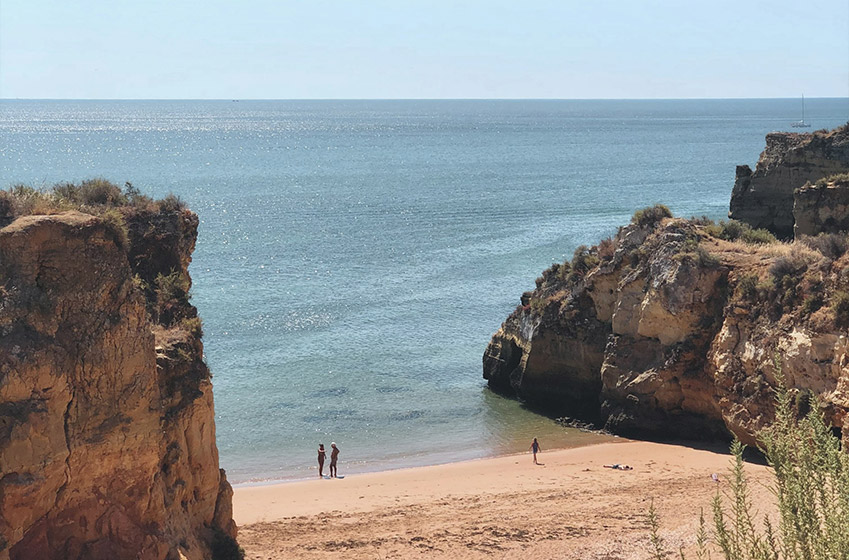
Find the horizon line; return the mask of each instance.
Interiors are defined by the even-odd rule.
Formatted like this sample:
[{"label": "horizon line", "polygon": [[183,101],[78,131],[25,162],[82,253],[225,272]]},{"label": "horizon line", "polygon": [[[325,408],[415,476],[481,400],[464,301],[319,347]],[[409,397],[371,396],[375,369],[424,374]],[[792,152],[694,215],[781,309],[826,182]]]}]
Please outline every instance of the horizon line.
[{"label": "horizon line", "polygon": [[[346,98],[342,97],[310,98],[211,98],[168,98],[164,97],[144,98],[62,98],[40,97],[0,97],[0,101],[228,101],[232,102],[251,101],[708,101],[751,100],[795,100],[799,98],[795,97],[640,97],[629,98],[625,97],[573,98],[539,97],[506,97],[502,98],[460,97],[428,98],[424,97],[394,98]],[[805,100],[816,99],[845,99],[849,100],[849,96],[805,96]]]}]

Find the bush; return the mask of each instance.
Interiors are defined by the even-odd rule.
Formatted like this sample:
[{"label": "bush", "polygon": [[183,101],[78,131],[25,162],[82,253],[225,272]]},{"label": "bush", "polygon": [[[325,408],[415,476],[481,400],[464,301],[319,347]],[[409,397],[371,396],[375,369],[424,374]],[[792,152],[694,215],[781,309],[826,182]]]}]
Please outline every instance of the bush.
[{"label": "bush", "polygon": [[718,258],[711,254],[704,247],[698,246],[695,251],[697,258],[696,260],[700,267],[707,268],[715,268],[719,266],[720,262]]},{"label": "bush", "polygon": [[189,290],[189,283],[188,279],[184,277],[180,271],[174,270],[169,275],[158,274],[155,280],[155,289],[160,306],[167,303],[186,303],[190,299]]},{"label": "bush", "polygon": [[104,179],[93,179],[84,181],[79,186],[72,183],[63,183],[53,186],[53,192],[57,199],[67,201],[74,204],[84,206],[123,206],[127,204],[127,199],[119,187]]},{"label": "bush", "polygon": [[809,315],[815,312],[821,308],[824,304],[824,300],[822,294],[818,292],[816,292],[808,295],[804,300],[802,304],[802,309],[803,313]]},{"label": "bush", "polygon": [[757,274],[748,274],[741,276],[737,284],[736,291],[739,299],[754,300],[758,293],[759,278]]},{"label": "bush", "polygon": [[[762,449],[773,471],[774,479],[773,492],[777,500],[779,518],[776,527],[765,515],[761,531],[756,526],[756,515],[749,500],[748,480],[743,469],[744,446],[736,440],[731,447],[733,457],[730,472],[730,513],[726,509],[722,496],[718,490],[713,501],[714,541],[726,560],[827,560],[844,559],[849,551],[849,456],[843,448],[840,439],[833,434],[825,422],[819,403],[814,399],[802,421],[797,419],[797,412],[776,359],[776,419],[773,425],[757,434],[763,443]],[[658,536],[658,526],[654,512],[650,506],[649,523],[654,549],[654,559],[666,558],[667,554]],[[699,559],[708,557],[707,544],[701,529],[697,538]]]},{"label": "bush", "polygon": [[824,256],[832,260],[837,260],[847,252],[847,239],[845,235],[832,233],[821,233],[816,236],[804,236],[800,241],[808,247],[819,252]]},{"label": "bush", "polygon": [[7,191],[0,191],[0,219],[14,218],[25,215],[53,214],[64,211],[76,209],[90,214],[101,215],[110,209],[127,208],[156,212],[175,212],[185,210],[186,205],[180,198],[172,194],[159,201],[154,201],[149,197],[144,195],[129,182],[125,183],[124,191],[114,184],[104,179],[90,179],[78,184],[68,182],[55,184],[51,189],[36,189],[30,186],[21,184],[15,185]]},{"label": "bush", "polygon": [[710,218],[705,215],[700,216],[702,217],[691,216],[690,220],[694,225],[699,226],[711,226],[715,225],[714,220]]},{"label": "bush", "polygon": [[203,334],[202,321],[200,317],[191,317],[189,318],[184,318],[180,323],[180,328],[185,331],[191,334],[196,338],[202,338]]},{"label": "bush", "polygon": [[542,315],[548,303],[548,299],[541,297],[535,297],[531,299],[529,305],[531,310],[533,314],[538,315]]},{"label": "bush", "polygon": [[582,245],[575,249],[571,263],[571,268],[573,275],[583,276],[593,268],[598,265],[600,261],[596,255],[592,253],[590,249],[585,245]]},{"label": "bush", "polygon": [[144,210],[155,211],[159,210],[151,197],[142,194],[140,190],[134,186],[131,182],[125,182],[124,191],[124,195],[126,198],[129,205],[135,208]]},{"label": "bush", "polygon": [[656,204],[653,206],[644,208],[644,209],[636,211],[632,217],[631,222],[642,228],[647,227],[654,227],[665,218],[672,218],[672,213],[667,206],[660,204]]},{"label": "bush", "polygon": [[122,249],[126,249],[128,246],[129,234],[126,222],[122,214],[117,209],[109,209],[100,216],[109,231],[113,233],[114,239],[117,246]]},{"label": "bush", "polygon": [[597,254],[600,259],[605,260],[609,260],[613,257],[615,253],[616,247],[615,241],[610,237],[604,239],[598,244],[597,249]]},{"label": "bush", "polygon": [[164,213],[181,212],[186,209],[186,205],[184,201],[172,193],[169,193],[165,198],[158,202],[160,212]]},{"label": "bush", "polygon": [[765,229],[753,229],[747,225],[739,239],[748,244],[769,244],[777,242],[777,239],[772,233]]},{"label": "bush", "polygon": [[804,272],[808,265],[800,258],[795,256],[780,256],[773,262],[769,269],[770,273],[774,279],[776,285],[783,286],[785,278],[793,279]]},{"label": "bush", "polygon": [[740,241],[750,244],[770,244],[778,241],[773,234],[764,229],[753,229],[750,225],[734,220],[722,221],[717,224],[709,225],[705,226],[705,231],[712,236],[729,241]]},{"label": "bush", "polygon": [[841,327],[845,327],[849,326],[849,293],[843,291],[839,291],[834,294],[833,302],[834,318],[836,326]]},{"label": "bush", "polygon": [[557,271],[556,270],[558,280],[563,281],[563,282],[567,281],[571,272],[571,265],[569,261],[566,261],[558,266]]}]

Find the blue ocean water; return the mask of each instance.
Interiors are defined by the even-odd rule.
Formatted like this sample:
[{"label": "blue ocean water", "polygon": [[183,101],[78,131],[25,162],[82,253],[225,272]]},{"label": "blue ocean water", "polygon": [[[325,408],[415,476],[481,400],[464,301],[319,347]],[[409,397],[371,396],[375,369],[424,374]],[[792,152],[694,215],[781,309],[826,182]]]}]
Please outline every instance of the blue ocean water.
[{"label": "blue ocean water", "polygon": [[[192,266],[193,300],[204,321],[206,358],[214,375],[217,431],[221,462],[235,482],[313,476],[316,444],[338,442],[344,471],[370,470],[471,458],[524,449],[539,435],[544,449],[580,443],[588,436],[565,429],[485,390],[480,361],[488,340],[544,267],[569,257],[578,244],[591,244],[611,234],[637,209],[662,201],[677,215],[726,216],[736,164],[755,165],[768,131],[786,130],[799,113],[799,100],[532,101],[14,101],[0,101],[0,188],[23,182],[36,186],[101,176],[122,185],[126,180],[154,197],[176,192],[201,216],[200,235]],[[805,114],[815,129],[838,126],[849,120],[848,99],[809,99]]]}]

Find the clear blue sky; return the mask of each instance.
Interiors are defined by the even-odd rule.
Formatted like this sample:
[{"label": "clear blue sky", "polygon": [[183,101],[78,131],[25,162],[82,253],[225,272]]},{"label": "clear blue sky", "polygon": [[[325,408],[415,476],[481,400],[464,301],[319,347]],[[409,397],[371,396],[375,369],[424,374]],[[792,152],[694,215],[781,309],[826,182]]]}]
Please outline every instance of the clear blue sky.
[{"label": "clear blue sky", "polygon": [[0,0],[0,98],[190,98],[194,99],[389,98],[653,98],[849,96],[849,0],[512,0],[378,0]]}]

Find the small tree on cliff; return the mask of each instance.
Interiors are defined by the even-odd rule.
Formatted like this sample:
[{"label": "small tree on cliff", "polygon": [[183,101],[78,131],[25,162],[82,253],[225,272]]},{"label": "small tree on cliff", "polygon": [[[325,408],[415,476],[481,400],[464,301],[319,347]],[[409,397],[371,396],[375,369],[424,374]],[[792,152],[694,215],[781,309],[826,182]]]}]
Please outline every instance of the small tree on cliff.
[{"label": "small tree on cliff", "polygon": [[[779,519],[775,528],[767,515],[758,523],[749,498],[748,483],[743,467],[743,445],[735,441],[731,448],[733,459],[729,494],[725,501],[718,491],[713,502],[714,531],[713,540],[726,560],[835,560],[849,558],[849,455],[844,450],[840,440],[827,426],[817,402],[813,402],[806,417],[799,421],[794,411],[793,403],[779,370],[776,403],[776,422],[759,434],[763,451],[773,471],[775,479],[772,489],[777,499]],[[668,558],[659,536],[655,514],[652,509],[649,513],[654,559]],[[708,558],[707,539],[698,538],[698,558]]]}]

